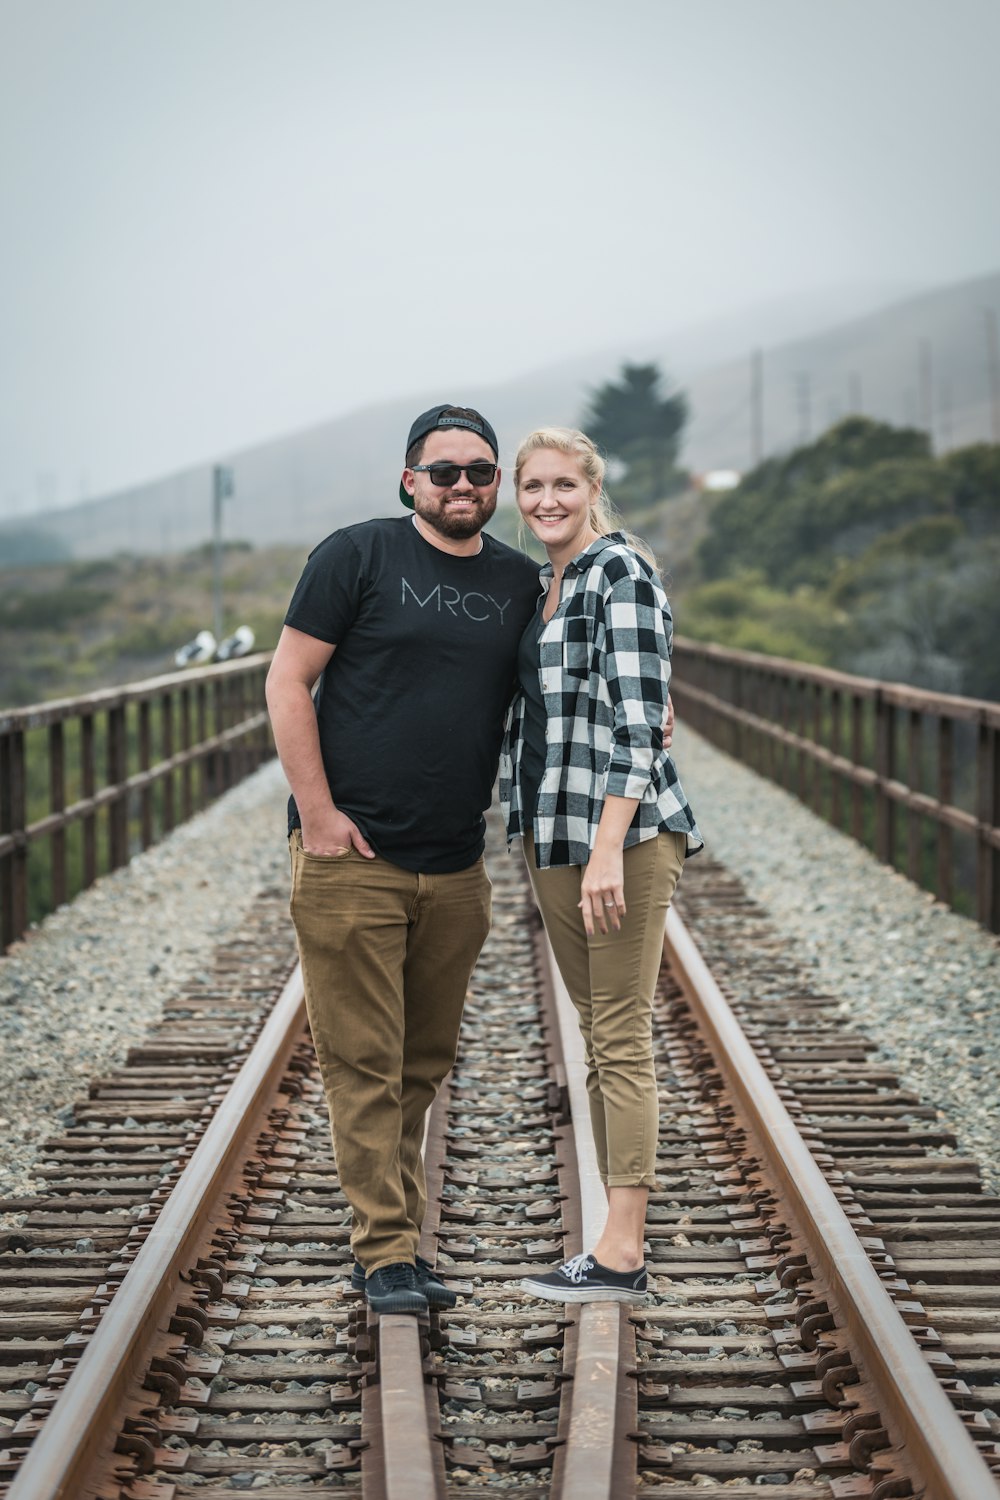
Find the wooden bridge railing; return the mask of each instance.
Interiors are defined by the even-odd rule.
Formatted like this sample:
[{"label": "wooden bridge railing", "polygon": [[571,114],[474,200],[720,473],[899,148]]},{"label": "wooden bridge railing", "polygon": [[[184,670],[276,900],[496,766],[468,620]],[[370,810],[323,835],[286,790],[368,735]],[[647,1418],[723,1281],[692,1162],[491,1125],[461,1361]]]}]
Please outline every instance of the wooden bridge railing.
[{"label": "wooden bridge railing", "polygon": [[31,921],[62,904],[105,872],[120,867],[275,754],[264,702],[264,681],[271,654],[261,653],[238,661],[176,673],[123,687],[0,713],[0,952],[24,934]]},{"label": "wooden bridge railing", "polygon": [[[753,769],[784,785],[832,823],[873,848],[878,857],[996,932],[1000,927],[1000,705],[850,675],[786,660],[679,639],[675,641],[673,690],[679,717]],[[123,865],[274,754],[262,689],[270,656],[264,653],[236,662],[164,676],[126,687],[0,713],[0,952],[23,934],[31,921],[69,899],[104,872]]]},{"label": "wooden bridge railing", "polygon": [[678,638],[675,642],[673,692],[679,717],[736,758],[784,786],[836,826],[873,848],[877,857],[996,932],[1000,925],[1000,705],[846,674],[801,663]]}]

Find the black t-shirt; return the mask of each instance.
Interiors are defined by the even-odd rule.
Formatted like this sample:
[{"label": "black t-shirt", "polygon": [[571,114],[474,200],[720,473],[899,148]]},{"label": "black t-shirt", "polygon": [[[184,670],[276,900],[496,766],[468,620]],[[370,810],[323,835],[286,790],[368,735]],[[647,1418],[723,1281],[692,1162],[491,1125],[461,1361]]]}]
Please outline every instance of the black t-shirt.
[{"label": "black t-shirt", "polygon": [[524,630],[519,644],[518,675],[524,698],[522,729],[523,737],[520,766],[520,785],[524,827],[529,828],[533,825],[539,789],[544,772],[547,753],[546,723],[547,713],[539,678],[540,652],[540,636],[546,625],[539,602]]},{"label": "black t-shirt", "polygon": [[[337,647],[321,679],[316,699],[321,753],[335,804],[354,820],[377,853],[400,867],[430,874],[458,871],[476,862],[484,848],[485,821],[497,767],[504,714],[512,694],[519,640],[539,593],[538,567],[529,558],[483,533],[481,552],[468,557],[449,554],[427,542],[408,516],[364,522],[333,533],[311,553],[285,618],[286,625]],[[300,823],[293,799],[289,807],[290,827]]]}]

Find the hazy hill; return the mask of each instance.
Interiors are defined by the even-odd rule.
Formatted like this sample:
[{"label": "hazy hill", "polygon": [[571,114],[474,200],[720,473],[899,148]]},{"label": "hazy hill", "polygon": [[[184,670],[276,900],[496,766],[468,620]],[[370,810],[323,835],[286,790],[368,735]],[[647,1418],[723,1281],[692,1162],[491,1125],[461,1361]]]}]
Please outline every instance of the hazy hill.
[{"label": "hazy hill", "polygon": [[[898,426],[925,427],[925,403],[930,397],[931,435],[938,452],[992,439],[984,308],[1000,309],[1000,272],[898,301],[875,313],[845,322],[824,333],[782,344],[763,351],[763,435],[765,455],[786,451],[815,437],[847,415],[863,414]],[[686,450],[687,463],[695,469],[732,467],[744,471],[750,467],[750,355],[703,370],[689,382],[692,414]],[[808,414],[801,405],[808,395]]]},{"label": "hazy hill", "polygon": [[[755,340],[754,317],[743,315],[534,370],[509,384],[430,392],[367,407],[329,422],[228,456],[236,471],[237,495],[226,503],[225,533],[258,544],[312,542],[346,521],[394,511],[404,434],[417,409],[443,397],[471,402],[487,411],[501,436],[502,457],[509,458],[520,435],[541,422],[578,422],[590,388],[615,374],[623,358],[654,360],[691,395],[692,420],[683,459],[692,470],[748,466],[750,453],[749,351]],[[813,434],[846,411],[853,377],[860,377],[863,410],[892,422],[920,420],[919,341],[931,341],[935,401],[944,380],[950,388],[950,442],[953,446],[990,436],[982,307],[1000,305],[1000,273],[906,298],[845,322],[842,296],[758,312],[756,322],[781,339],[764,350],[764,451],[786,450],[801,438],[794,378],[809,372]],[[82,559],[126,552],[167,554],[199,545],[210,532],[210,467],[202,465],[132,490],[0,527],[0,562],[15,565],[45,556]],[[825,329],[808,337],[790,337],[804,327]]]}]

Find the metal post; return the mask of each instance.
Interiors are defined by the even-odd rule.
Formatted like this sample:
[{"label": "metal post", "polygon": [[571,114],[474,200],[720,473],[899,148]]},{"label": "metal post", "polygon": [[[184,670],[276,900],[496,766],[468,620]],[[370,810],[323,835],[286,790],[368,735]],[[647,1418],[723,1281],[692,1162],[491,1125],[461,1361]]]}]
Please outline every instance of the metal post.
[{"label": "metal post", "polygon": [[751,358],[751,467],[757,467],[763,459],[763,423],[762,408],[763,394],[762,351],[758,348],[753,350]]},{"label": "metal post", "polygon": [[987,362],[992,441],[1000,444],[1000,335],[998,335],[998,322],[996,310],[991,307],[983,310],[987,351]]},{"label": "metal post", "polygon": [[799,446],[807,446],[811,440],[811,380],[809,372],[800,372],[795,375],[796,397],[798,410],[799,428],[798,440]]},{"label": "metal post", "polygon": [[217,464],[213,469],[213,584],[212,592],[213,614],[213,630],[217,641],[222,641],[224,630],[222,587],[223,554],[222,543],[222,502],[233,495],[233,469]]},{"label": "metal post", "polygon": [[931,452],[935,451],[933,396],[933,358],[931,340],[924,338],[919,341],[919,365],[918,372],[921,414],[921,425],[927,434]]}]

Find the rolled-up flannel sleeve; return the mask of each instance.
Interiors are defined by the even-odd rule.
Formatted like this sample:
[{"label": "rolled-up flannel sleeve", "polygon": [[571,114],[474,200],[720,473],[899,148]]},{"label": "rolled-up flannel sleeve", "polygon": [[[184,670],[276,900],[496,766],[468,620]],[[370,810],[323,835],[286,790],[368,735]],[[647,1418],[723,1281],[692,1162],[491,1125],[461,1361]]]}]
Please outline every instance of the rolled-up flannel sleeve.
[{"label": "rolled-up flannel sleeve", "polygon": [[613,709],[613,740],[605,794],[641,799],[650,785],[653,765],[663,748],[662,733],[670,681],[671,614],[665,597],[650,579],[629,577],[618,580],[604,600],[605,638],[604,670]]}]

